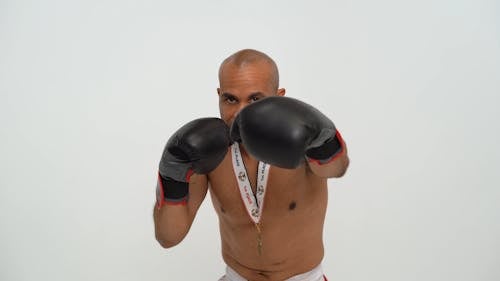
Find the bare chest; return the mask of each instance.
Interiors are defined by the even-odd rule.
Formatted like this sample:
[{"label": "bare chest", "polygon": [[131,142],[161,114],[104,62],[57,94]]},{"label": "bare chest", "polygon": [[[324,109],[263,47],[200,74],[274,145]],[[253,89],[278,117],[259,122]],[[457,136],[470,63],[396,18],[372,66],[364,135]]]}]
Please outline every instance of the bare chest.
[{"label": "bare chest", "polygon": [[[309,212],[311,207],[319,205],[324,199],[326,195],[326,189],[320,186],[326,186],[326,181],[310,177],[304,167],[296,169],[283,169],[273,166],[270,167],[264,195],[263,194],[261,220],[268,220],[285,219],[295,217],[301,217],[301,214]],[[242,176],[233,167],[231,156],[229,152],[223,161],[216,170],[209,175],[210,186],[211,186],[210,192],[214,206],[221,219],[233,225],[246,225],[250,223],[250,213],[244,202],[246,195],[240,192],[238,182]],[[243,157],[244,167],[252,190],[251,195],[255,197],[258,178],[258,161],[247,157]]]}]

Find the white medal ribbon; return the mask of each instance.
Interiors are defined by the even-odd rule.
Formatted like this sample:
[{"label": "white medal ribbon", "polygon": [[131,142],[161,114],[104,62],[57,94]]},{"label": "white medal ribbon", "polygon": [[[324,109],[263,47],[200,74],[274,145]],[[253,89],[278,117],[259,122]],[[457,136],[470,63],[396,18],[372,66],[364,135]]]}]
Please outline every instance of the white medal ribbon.
[{"label": "white medal ribbon", "polygon": [[257,180],[256,195],[253,193],[243,161],[238,143],[234,143],[231,148],[233,167],[238,184],[242,200],[250,217],[255,224],[259,223],[263,209],[263,205],[270,165],[259,161],[258,167]]}]

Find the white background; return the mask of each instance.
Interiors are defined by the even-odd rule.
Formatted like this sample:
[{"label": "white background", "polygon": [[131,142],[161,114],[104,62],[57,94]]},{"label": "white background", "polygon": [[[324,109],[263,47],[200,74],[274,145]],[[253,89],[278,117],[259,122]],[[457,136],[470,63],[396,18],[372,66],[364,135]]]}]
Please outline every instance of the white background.
[{"label": "white background", "polygon": [[0,1],[0,280],[216,280],[223,272],[217,221],[208,196],[187,238],[179,246],[165,251],[154,240],[152,214],[156,171],[161,152],[168,137],[184,123],[200,116],[218,116],[217,71],[221,60],[241,48],[256,48],[274,57],[281,71],[281,86],[287,88],[287,94],[314,105],[331,117],[343,134],[349,148],[352,165],[344,178],[329,181],[330,197],[325,230],[326,254],[323,265],[330,280],[441,280],[500,280],[500,123],[500,5],[497,1],[425,0],[421,1],[369,0],[341,1],[54,1]]}]

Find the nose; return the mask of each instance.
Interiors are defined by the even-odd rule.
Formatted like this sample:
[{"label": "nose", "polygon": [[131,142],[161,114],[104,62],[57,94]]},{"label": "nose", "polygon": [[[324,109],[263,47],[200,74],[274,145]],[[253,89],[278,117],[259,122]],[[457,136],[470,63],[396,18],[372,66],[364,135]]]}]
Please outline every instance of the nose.
[{"label": "nose", "polygon": [[239,114],[244,107],[243,105],[240,105],[235,112],[235,116]]},{"label": "nose", "polygon": [[234,120],[241,111],[243,109],[249,104],[247,103],[240,103],[236,109],[235,108],[230,119],[228,123],[229,123],[229,126],[231,126]]},{"label": "nose", "polygon": [[248,105],[248,103],[240,103],[238,107],[235,111],[234,116],[238,115],[240,111]]},{"label": "nose", "polygon": [[236,108],[236,111],[234,115],[238,115],[238,112],[239,114],[241,110],[251,104],[248,102],[240,102],[240,104],[239,105],[237,110]]}]

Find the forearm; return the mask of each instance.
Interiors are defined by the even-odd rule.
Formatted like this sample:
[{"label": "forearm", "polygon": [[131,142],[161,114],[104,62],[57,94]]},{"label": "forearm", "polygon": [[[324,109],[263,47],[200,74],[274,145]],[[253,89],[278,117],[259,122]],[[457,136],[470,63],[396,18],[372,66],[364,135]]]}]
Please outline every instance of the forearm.
[{"label": "forearm", "polygon": [[181,242],[187,234],[191,225],[191,220],[189,212],[188,205],[164,205],[160,210],[155,204],[154,211],[155,237],[163,248],[169,248],[174,246]]},{"label": "forearm", "polygon": [[154,213],[155,234],[157,241],[165,248],[173,247],[182,241],[187,234],[193,222],[194,218],[208,191],[208,181],[206,176],[204,175],[193,174],[190,179],[189,188],[189,195],[186,204],[163,204],[160,209],[157,204],[155,205],[153,215]]},{"label": "forearm", "polygon": [[310,161],[308,164],[311,172],[320,177],[327,178],[338,178],[343,176],[347,170],[350,161],[346,151],[339,155],[334,159],[332,161],[325,164],[320,164],[314,161]]}]

